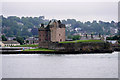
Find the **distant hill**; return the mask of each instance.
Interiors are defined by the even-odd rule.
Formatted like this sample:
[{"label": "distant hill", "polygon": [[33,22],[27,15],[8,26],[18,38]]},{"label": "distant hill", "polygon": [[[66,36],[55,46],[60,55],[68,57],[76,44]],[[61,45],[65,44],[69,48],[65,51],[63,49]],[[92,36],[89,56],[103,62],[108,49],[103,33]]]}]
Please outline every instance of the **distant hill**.
[{"label": "distant hill", "polygon": [[[38,35],[37,29],[39,28],[41,23],[44,23],[46,26],[49,22],[49,21],[47,18],[46,20],[44,16],[34,17],[20,17],[22,18],[15,16],[10,16],[6,18],[7,17],[1,16],[0,16],[2,20],[0,20],[1,23],[2,21],[2,34],[3,34],[8,37],[9,36],[18,36],[25,37],[29,36],[29,37]],[[66,35],[70,35],[81,34],[86,33],[90,34],[92,33],[97,34],[101,33],[99,34],[111,35],[109,34],[113,35],[117,33],[117,23],[113,21],[109,22],[98,21],[100,22],[95,21],[91,22],[89,21],[82,23],[84,22],[77,21],[74,19],[68,19],[66,20],[62,20],[61,19],[62,23],[66,24]]]}]

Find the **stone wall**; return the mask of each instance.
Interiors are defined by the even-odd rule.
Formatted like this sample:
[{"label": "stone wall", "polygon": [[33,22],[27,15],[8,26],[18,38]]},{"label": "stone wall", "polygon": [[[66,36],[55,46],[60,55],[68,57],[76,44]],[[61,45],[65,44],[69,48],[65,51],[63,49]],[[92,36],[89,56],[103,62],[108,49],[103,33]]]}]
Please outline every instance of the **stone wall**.
[{"label": "stone wall", "polygon": [[45,31],[39,31],[39,42],[46,41],[50,41],[50,37],[49,33],[50,35],[49,31],[43,30]]},{"label": "stone wall", "polygon": [[56,41],[61,42],[61,41],[65,41],[65,28],[57,28],[56,33],[57,33],[56,36]]},{"label": "stone wall", "polygon": [[50,27],[51,35],[51,41],[54,42],[58,42],[65,41],[65,28],[63,26],[62,28],[56,27],[52,27],[51,29]]},{"label": "stone wall", "polygon": [[49,46],[50,42],[46,41],[42,41],[44,42],[39,42],[39,48],[49,48]]},{"label": "stone wall", "polygon": [[69,52],[73,51],[72,52],[76,51],[81,52],[96,52],[94,51],[98,52],[97,51],[99,52],[104,51],[108,50],[106,51],[111,51],[112,49],[112,48],[110,43],[50,43],[48,48],[51,49],[55,49],[57,51]]},{"label": "stone wall", "polygon": [[52,27],[51,29],[50,27],[51,35],[50,33],[51,37],[51,41],[53,42],[56,42],[56,32],[57,28],[56,27]]},{"label": "stone wall", "polygon": [[44,48],[48,48],[48,46],[50,39],[50,31],[46,30],[39,30],[39,47]]}]

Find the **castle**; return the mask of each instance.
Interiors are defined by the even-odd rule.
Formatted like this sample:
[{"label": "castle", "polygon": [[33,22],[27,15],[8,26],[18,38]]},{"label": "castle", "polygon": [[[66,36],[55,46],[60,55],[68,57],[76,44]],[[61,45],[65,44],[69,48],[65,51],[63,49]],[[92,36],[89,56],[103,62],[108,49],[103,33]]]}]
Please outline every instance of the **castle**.
[{"label": "castle", "polygon": [[49,43],[54,42],[58,42],[65,41],[65,24],[62,24],[60,20],[56,21],[57,20],[51,21],[50,21],[46,27],[44,24],[41,24],[41,27],[37,30],[39,30],[39,47],[44,48],[48,48],[49,44]]}]

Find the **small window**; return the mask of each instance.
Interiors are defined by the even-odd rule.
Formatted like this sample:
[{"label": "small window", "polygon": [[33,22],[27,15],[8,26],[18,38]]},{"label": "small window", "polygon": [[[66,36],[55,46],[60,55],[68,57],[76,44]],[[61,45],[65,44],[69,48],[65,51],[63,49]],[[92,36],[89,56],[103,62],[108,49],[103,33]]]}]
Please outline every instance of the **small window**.
[{"label": "small window", "polygon": [[48,41],[46,38],[45,41]]},{"label": "small window", "polygon": [[59,35],[60,37],[60,34]]},{"label": "small window", "polygon": [[59,40],[62,41],[62,39]]}]

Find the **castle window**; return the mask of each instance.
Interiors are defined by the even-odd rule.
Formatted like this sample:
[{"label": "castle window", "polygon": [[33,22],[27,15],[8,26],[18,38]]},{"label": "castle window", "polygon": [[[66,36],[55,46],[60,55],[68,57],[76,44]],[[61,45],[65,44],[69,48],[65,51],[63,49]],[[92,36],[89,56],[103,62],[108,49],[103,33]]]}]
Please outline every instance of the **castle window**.
[{"label": "castle window", "polygon": [[45,41],[48,41],[46,38]]},{"label": "castle window", "polygon": [[59,40],[62,41],[62,39]]},{"label": "castle window", "polygon": [[38,40],[41,41],[41,39]]},{"label": "castle window", "polygon": [[59,35],[60,37],[60,34]]}]

